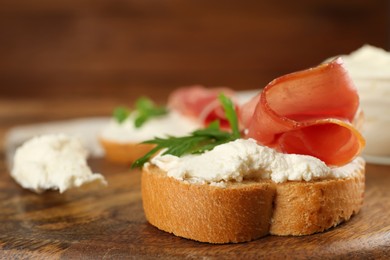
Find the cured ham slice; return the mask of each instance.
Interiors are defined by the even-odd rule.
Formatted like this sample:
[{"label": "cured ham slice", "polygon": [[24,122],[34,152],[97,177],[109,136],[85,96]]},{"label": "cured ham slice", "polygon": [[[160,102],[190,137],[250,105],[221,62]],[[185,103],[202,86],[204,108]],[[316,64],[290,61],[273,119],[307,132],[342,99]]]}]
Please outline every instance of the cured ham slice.
[{"label": "cured ham slice", "polygon": [[191,117],[198,120],[205,125],[207,125],[211,122],[216,120],[220,120],[221,127],[229,127],[223,108],[220,103],[218,99],[218,94],[223,93],[232,99],[236,93],[232,90],[224,87],[210,88],[206,88],[199,85],[193,86],[180,88],[171,93],[168,100],[168,106],[172,109],[176,110],[184,115]]},{"label": "cured ham slice", "polygon": [[317,157],[329,165],[342,165],[350,161],[359,154],[365,143],[364,139],[351,123],[354,118],[359,105],[359,98],[355,87],[343,65],[341,58],[317,67],[283,76],[269,83],[259,95],[241,107],[240,112],[241,120],[247,128],[246,137],[253,138],[262,144],[271,147],[281,152],[290,153],[305,154]]}]

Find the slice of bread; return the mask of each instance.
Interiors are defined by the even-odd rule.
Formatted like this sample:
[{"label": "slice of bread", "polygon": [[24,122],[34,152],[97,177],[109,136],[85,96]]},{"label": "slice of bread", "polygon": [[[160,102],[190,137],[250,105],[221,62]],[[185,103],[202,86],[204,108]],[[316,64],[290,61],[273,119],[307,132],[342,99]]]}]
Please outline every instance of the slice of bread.
[{"label": "slice of bread", "polygon": [[136,160],[143,156],[152,149],[154,148],[154,144],[145,144],[134,142],[123,143],[117,142],[102,138],[99,139],[99,140],[104,149],[105,153],[105,158],[109,161],[113,163],[125,165],[129,165]]},{"label": "slice of bread", "polygon": [[157,167],[150,165],[144,167],[142,173],[142,196],[144,211],[147,219],[151,224],[164,231],[172,233],[178,236],[203,242],[214,243],[233,243],[249,241],[269,234],[285,236],[290,235],[307,235],[326,230],[348,219],[359,211],[363,202],[365,182],[364,172],[365,166],[364,160],[359,160],[360,164],[352,170],[356,172],[352,177],[341,179],[330,179],[306,182],[291,181],[278,184],[268,180],[246,180],[242,182],[230,182],[223,188],[207,184],[197,184],[178,180],[171,177]]}]

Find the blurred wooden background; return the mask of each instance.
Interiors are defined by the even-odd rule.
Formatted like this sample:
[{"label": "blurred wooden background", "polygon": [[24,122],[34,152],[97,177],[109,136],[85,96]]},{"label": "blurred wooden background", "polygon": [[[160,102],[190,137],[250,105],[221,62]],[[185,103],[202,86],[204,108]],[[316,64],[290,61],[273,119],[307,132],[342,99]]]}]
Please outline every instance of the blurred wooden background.
[{"label": "blurred wooden background", "polygon": [[40,98],[69,99],[77,97],[89,97],[93,98],[112,97],[131,99],[146,92],[153,98],[165,98],[169,91],[180,86],[198,83],[210,86],[228,86],[238,90],[260,88],[277,76],[312,66],[331,56],[350,52],[367,43],[390,50],[390,6],[388,0],[358,0],[354,1],[322,0],[273,1],[175,0],[90,0],[84,1],[72,0],[0,1],[0,99]]}]

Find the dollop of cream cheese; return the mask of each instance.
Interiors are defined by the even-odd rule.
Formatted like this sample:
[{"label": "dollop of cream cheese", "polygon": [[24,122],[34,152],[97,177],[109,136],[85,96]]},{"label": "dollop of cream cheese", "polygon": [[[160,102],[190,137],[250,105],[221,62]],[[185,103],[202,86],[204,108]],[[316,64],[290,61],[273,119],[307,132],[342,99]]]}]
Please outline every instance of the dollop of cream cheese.
[{"label": "dollop of cream cheese", "polygon": [[370,79],[374,78],[379,79],[390,79],[390,53],[383,49],[367,44],[347,55],[342,56],[346,67],[352,78],[365,78]]},{"label": "dollop of cream cheese", "polygon": [[[342,178],[347,177],[354,173],[351,169],[342,167],[335,169],[330,168],[322,161],[312,156],[292,154],[285,154],[277,152],[273,149],[259,145],[252,139],[237,139],[237,140],[217,146],[212,150],[199,155],[187,155],[180,158],[172,155],[162,155],[162,153],[155,157],[145,166],[154,165],[167,172],[167,175],[176,179],[186,181],[193,183],[208,183],[218,186],[224,186],[224,183],[231,181],[241,182],[245,179],[270,179],[276,183],[280,183],[288,181],[308,181],[320,179],[335,178]],[[358,161],[356,165],[351,167],[358,167]]]},{"label": "dollop of cream cheese", "polygon": [[348,55],[343,56],[344,63],[359,92],[360,100],[360,104],[365,116],[365,121],[362,129],[362,133],[366,139],[366,146],[363,155],[372,162],[383,163],[390,163],[390,131],[387,130],[390,128],[390,115],[388,112],[390,109],[390,52],[370,45],[365,45]]},{"label": "dollop of cream cheese", "polygon": [[103,130],[101,134],[101,138],[121,143],[136,142],[140,142],[157,137],[164,137],[168,135],[180,136],[185,135],[201,127],[197,122],[187,117],[186,117],[175,111],[170,111],[169,113],[163,116],[157,117],[147,121],[140,128],[136,128],[134,125],[136,114],[132,113],[124,122],[120,123],[113,119],[111,121]]},{"label": "dollop of cream cheese", "polygon": [[96,182],[105,185],[107,184],[104,178],[101,174],[93,174],[86,161],[88,155],[87,150],[83,147],[81,143],[77,138],[68,136],[63,134],[49,134],[33,138],[27,141],[16,150],[11,176],[24,188],[29,189],[37,193],[41,193],[45,190],[52,189],[57,190],[61,193],[68,189],[75,187],[79,187],[88,183]]}]

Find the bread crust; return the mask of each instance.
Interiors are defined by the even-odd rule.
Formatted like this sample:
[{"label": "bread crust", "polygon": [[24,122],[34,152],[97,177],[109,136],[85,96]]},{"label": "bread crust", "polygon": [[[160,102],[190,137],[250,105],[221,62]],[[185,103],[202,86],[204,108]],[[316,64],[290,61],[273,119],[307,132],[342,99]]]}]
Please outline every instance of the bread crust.
[{"label": "bread crust", "polygon": [[140,158],[150,151],[155,146],[152,144],[145,144],[133,142],[123,143],[116,142],[101,138],[99,140],[105,151],[105,158],[109,161],[113,163],[124,165],[129,165],[136,160]]},{"label": "bread crust", "polygon": [[239,183],[228,183],[226,188],[217,187],[209,184],[194,184],[172,178],[155,166],[149,165],[143,168],[142,177],[142,197],[145,216],[150,223],[160,229],[178,236],[198,241],[212,243],[233,243],[249,241],[269,234],[285,236],[290,235],[308,235],[331,228],[348,219],[359,211],[363,202],[364,192],[364,165],[356,169],[356,173],[353,177],[342,179],[332,179],[308,182],[287,182],[278,184],[268,180],[252,180]]},{"label": "bread crust", "polygon": [[344,179],[333,179],[314,182],[288,182],[276,185],[277,186],[274,204],[274,208],[270,230],[270,234],[283,236],[292,235],[296,236],[303,235],[308,235],[326,230],[350,219],[354,214],[358,213],[363,203],[365,184],[365,178],[363,169],[356,177]]}]

